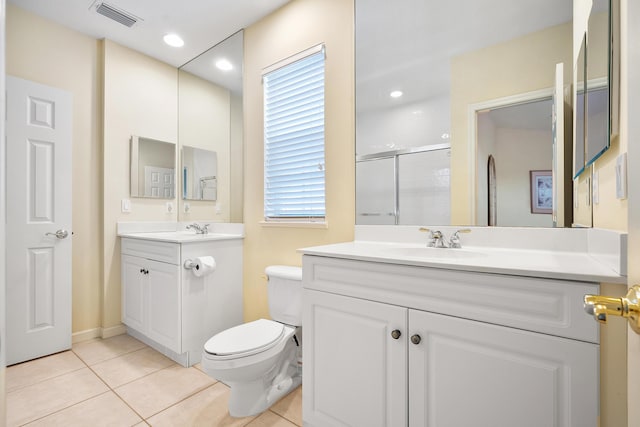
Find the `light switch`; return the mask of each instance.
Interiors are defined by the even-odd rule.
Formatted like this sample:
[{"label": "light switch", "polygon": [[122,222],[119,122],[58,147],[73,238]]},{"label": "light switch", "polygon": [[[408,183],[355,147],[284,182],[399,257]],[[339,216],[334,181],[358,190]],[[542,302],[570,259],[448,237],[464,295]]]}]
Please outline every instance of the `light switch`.
[{"label": "light switch", "polygon": [[172,213],[174,208],[173,207],[173,203],[171,202],[166,202],[166,213]]},{"label": "light switch", "polygon": [[122,199],[121,204],[121,211],[124,213],[130,213],[131,211],[131,203],[130,199]]},{"label": "light switch", "polygon": [[183,209],[184,213],[189,213],[190,211],[190,203],[185,203],[187,202],[183,203]]},{"label": "light switch", "polygon": [[617,157],[615,170],[616,176],[616,197],[619,199],[627,199],[627,153],[622,153]]}]

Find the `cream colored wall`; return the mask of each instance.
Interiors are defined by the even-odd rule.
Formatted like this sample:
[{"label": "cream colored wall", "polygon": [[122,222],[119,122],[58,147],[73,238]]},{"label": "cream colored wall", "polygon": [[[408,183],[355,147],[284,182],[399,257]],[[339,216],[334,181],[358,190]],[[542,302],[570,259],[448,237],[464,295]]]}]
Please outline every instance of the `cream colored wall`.
[{"label": "cream colored wall", "polygon": [[[120,325],[120,290],[121,286],[120,271],[120,244],[116,234],[116,222],[121,221],[177,221],[177,200],[131,198],[132,213],[121,213],[121,200],[129,197],[129,142],[131,134],[169,142],[177,143],[178,132],[177,127],[178,108],[177,69],[108,40],[104,40],[104,143],[103,156],[104,182],[104,220],[102,233],[104,244],[104,278],[102,327],[106,329]],[[173,213],[166,213],[165,205],[170,200],[174,205]]]},{"label": "cream colored wall", "polygon": [[72,331],[77,332],[98,328],[101,323],[101,295],[100,291],[103,243],[101,229],[102,207],[102,195],[101,92],[101,75],[102,63],[100,43],[96,40],[41,18],[9,3],[7,7],[6,32],[6,68],[7,74],[65,90],[73,94],[73,132],[72,153],[73,159],[72,210],[73,214]]},{"label": "cream colored wall", "polygon": [[[572,27],[570,23],[553,27],[497,45],[458,56],[451,60],[451,120],[452,124],[451,139],[452,152],[451,159],[451,188],[452,224],[464,225],[474,222],[470,215],[471,199],[467,117],[469,105],[489,100],[554,87],[555,63],[563,62],[569,65],[572,61]],[[571,67],[565,67],[565,82],[571,82]],[[508,64],[503,58],[510,58]],[[554,46],[552,52],[548,46]]]},{"label": "cream colored wall", "polygon": [[[300,247],[353,240],[355,219],[354,82],[354,0],[295,0],[274,13],[246,29],[244,36],[244,79],[245,183],[244,214],[246,237],[244,243],[244,316],[246,321],[268,316],[265,267],[272,264],[301,265],[301,256],[295,251]],[[319,43],[326,43],[325,92],[326,216],[329,225],[327,229],[272,227],[262,225],[263,213],[263,121],[261,69]]]},{"label": "cream colored wall", "polygon": [[497,200],[497,226],[519,226],[552,227],[552,221],[551,214],[531,214],[530,170],[550,170],[552,163],[552,151],[551,146],[552,136],[550,130],[539,130],[498,128],[496,134],[494,157],[496,164]]},{"label": "cream colored wall", "polygon": [[[215,151],[217,155],[217,182],[218,188],[216,201],[188,201],[190,208],[188,213],[179,208],[179,217],[181,221],[189,221],[210,220],[214,218],[218,221],[228,222],[230,218],[230,127],[231,123],[230,92],[226,89],[216,85],[185,71],[179,71],[178,117],[180,146],[188,146]],[[184,203],[180,198],[180,208]]]}]

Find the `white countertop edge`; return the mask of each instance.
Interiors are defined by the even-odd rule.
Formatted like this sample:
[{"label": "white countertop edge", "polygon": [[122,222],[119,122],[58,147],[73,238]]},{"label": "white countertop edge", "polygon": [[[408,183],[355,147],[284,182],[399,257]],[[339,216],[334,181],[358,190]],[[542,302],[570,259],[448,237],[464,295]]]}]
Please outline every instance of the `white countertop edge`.
[{"label": "white countertop edge", "polygon": [[233,223],[217,222],[214,220],[203,220],[199,221],[188,221],[184,222],[168,221],[145,221],[117,222],[117,235],[120,236],[131,233],[148,233],[182,231],[186,230],[186,226],[195,222],[199,224],[210,224],[209,229],[209,233],[213,233],[239,235],[244,236],[244,224],[240,223]]},{"label": "white countertop edge", "polygon": [[[298,249],[305,255],[312,255],[414,266],[487,273],[581,281],[600,283],[614,283],[627,284],[627,277],[619,274],[587,253],[579,252],[491,248],[469,246],[466,250],[483,252],[488,255],[494,255],[489,257],[458,259],[434,258],[422,258],[418,256],[395,256],[387,254],[385,249],[403,247],[422,247],[404,243],[374,242],[370,241],[361,242],[355,241],[343,243]],[[532,259],[531,263],[527,265],[526,259]],[[555,263],[548,262],[551,258]],[[512,261],[517,257],[517,263]]]}]

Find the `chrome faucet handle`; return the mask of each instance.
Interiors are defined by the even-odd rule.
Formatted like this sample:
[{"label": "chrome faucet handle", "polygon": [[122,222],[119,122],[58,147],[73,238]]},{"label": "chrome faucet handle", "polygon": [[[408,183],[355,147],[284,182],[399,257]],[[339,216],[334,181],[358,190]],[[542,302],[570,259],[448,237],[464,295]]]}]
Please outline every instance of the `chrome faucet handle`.
[{"label": "chrome faucet handle", "polygon": [[208,234],[209,230],[209,228],[210,224],[204,224],[201,229],[201,233],[204,234]]},{"label": "chrome faucet handle", "polygon": [[460,229],[455,232],[450,238],[449,245],[450,248],[461,248],[461,245],[459,233],[470,233],[471,229],[466,228],[464,229]]},{"label": "chrome faucet handle", "polygon": [[435,232],[429,228],[421,227],[419,229],[420,232],[428,232],[429,234],[427,243],[427,247],[435,247],[435,244],[436,240],[434,234],[435,233],[441,233],[438,231]]}]

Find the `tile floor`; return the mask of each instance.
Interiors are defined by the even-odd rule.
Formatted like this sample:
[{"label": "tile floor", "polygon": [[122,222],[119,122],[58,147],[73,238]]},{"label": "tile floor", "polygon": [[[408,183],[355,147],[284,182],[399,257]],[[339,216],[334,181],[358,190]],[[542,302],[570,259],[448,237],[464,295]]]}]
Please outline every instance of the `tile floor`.
[{"label": "tile floor", "polygon": [[74,345],[71,350],[9,367],[6,372],[7,410],[7,426],[14,426],[123,426],[205,426],[289,427],[302,426],[301,388],[297,389],[258,417],[231,418],[227,410],[229,388],[206,375],[198,367],[184,368],[129,335],[121,335],[109,339],[88,341]]}]

